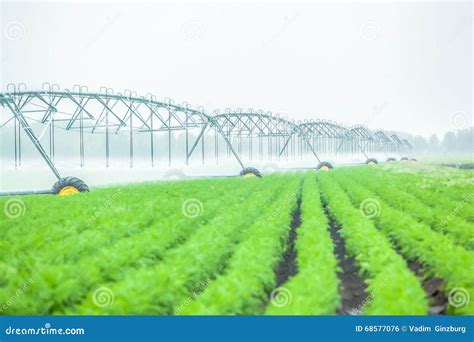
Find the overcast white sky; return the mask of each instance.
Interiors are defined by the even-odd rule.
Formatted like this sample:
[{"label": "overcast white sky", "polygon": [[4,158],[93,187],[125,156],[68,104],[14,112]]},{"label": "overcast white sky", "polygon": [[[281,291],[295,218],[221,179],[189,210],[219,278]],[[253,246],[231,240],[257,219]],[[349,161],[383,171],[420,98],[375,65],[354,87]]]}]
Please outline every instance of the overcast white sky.
[{"label": "overcast white sky", "polygon": [[1,49],[1,79],[3,92],[8,83],[25,82],[30,89],[39,88],[43,82],[59,83],[63,88],[72,88],[72,84],[82,84],[97,92],[103,84],[119,92],[129,88],[143,95],[150,91],[159,98],[170,97],[179,102],[186,101],[196,106],[202,105],[208,110],[243,107],[266,110],[284,114],[297,119],[324,118],[350,125],[360,123],[376,128],[399,130],[426,136],[472,125],[472,34],[473,20],[472,3],[339,3],[251,2],[145,3],[130,2],[121,4],[101,3],[2,2],[1,11],[2,42]]}]

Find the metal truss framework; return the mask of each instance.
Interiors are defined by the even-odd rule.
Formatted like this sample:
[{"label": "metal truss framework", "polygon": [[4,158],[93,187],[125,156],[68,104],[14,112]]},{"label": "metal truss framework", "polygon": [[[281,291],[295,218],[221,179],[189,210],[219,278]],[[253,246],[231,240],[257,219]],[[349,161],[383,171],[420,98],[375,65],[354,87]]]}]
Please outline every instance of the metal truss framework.
[{"label": "metal truss framework", "polygon": [[[170,166],[172,157],[171,134],[175,131],[185,131],[185,162],[187,164],[200,143],[204,163],[204,146],[205,136],[211,134],[214,138],[215,160],[219,160],[219,141],[223,142],[228,156],[233,156],[242,168],[244,168],[243,155],[248,160],[253,160],[255,154],[260,159],[279,160],[283,157],[295,159],[306,154],[311,155],[320,163],[322,154],[326,157],[362,153],[367,160],[372,153],[384,153],[387,157],[392,153],[404,154],[411,153],[412,147],[406,139],[401,139],[396,135],[381,131],[372,132],[363,126],[345,127],[334,122],[322,120],[295,122],[282,117],[261,111],[227,109],[225,113],[216,112],[209,116],[202,107],[193,108],[187,103],[178,105],[168,98],[160,102],[151,93],[144,97],[128,90],[123,93],[114,93],[112,89],[103,87],[98,93],[88,91],[86,87],[74,86],[72,90],[60,90],[58,85],[43,84],[43,90],[29,91],[24,85],[8,85],[7,92],[0,93],[0,103],[10,114],[0,125],[3,130],[13,125],[15,144],[15,165],[21,165],[21,134],[23,130],[57,178],[62,178],[55,165],[55,130],[60,129],[79,132],[79,142],[80,166],[84,166],[84,137],[85,133],[102,134],[104,138],[106,166],[109,166],[110,152],[110,135],[127,134],[129,141],[130,167],[133,167],[134,151],[134,135],[141,134],[149,134],[151,166],[155,165],[155,137],[159,132],[168,136],[168,159]],[[48,151],[42,141],[46,137],[50,138]],[[197,131],[197,135],[189,134]]]}]

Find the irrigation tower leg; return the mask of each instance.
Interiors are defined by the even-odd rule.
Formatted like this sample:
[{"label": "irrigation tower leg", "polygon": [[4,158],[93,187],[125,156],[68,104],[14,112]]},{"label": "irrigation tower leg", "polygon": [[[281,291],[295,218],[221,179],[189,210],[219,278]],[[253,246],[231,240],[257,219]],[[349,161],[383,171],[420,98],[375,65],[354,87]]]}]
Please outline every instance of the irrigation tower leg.
[{"label": "irrigation tower leg", "polygon": [[241,160],[239,156],[234,149],[230,141],[218,123],[212,122],[213,126],[216,127],[216,128],[222,136],[225,141],[227,145],[227,146],[237,160],[243,170],[245,167]]},{"label": "irrigation tower leg", "polygon": [[23,129],[34,145],[39,152],[54,174],[58,180],[62,179],[60,174],[51,160],[44,149],[26,120],[22,113],[14,103],[13,106],[10,102],[6,102],[9,108],[15,116],[20,123]]}]

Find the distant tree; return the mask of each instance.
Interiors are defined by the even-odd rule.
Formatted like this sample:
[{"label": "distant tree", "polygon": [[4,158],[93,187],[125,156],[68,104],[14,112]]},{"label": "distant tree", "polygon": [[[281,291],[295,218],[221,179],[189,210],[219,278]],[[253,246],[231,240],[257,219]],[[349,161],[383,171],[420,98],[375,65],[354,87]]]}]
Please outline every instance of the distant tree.
[{"label": "distant tree", "polygon": [[445,152],[451,152],[456,150],[456,146],[457,140],[456,134],[454,132],[450,131],[445,134],[441,145],[442,145],[442,150]]},{"label": "distant tree", "polygon": [[436,134],[434,134],[429,138],[428,142],[429,146],[429,151],[434,152],[438,152],[439,150],[439,140]]}]

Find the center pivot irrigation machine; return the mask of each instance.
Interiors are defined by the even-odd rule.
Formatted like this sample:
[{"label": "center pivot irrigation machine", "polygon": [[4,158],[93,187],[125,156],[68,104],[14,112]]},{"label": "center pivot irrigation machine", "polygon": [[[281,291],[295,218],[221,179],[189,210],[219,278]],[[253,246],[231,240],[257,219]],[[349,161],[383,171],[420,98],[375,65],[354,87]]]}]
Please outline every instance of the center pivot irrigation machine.
[{"label": "center pivot irrigation machine", "polygon": [[192,108],[187,102],[179,105],[168,99],[159,102],[151,93],[141,97],[128,89],[123,93],[114,93],[112,89],[103,87],[97,92],[89,92],[87,87],[77,85],[71,90],[60,90],[60,86],[45,83],[42,90],[28,90],[24,84],[15,85],[9,84],[6,92],[0,93],[0,103],[7,115],[0,123],[1,130],[14,129],[15,166],[21,165],[21,136],[23,131],[57,178],[51,192],[55,194],[64,195],[88,191],[88,186],[81,180],[75,177],[63,177],[55,165],[55,129],[79,132],[80,167],[84,166],[85,133],[103,135],[106,167],[110,164],[110,136],[115,135],[128,136],[130,167],[133,167],[134,151],[134,136],[149,134],[150,163],[154,167],[156,156],[156,136],[163,133],[168,138],[168,162],[171,167],[172,151],[172,134],[177,131],[184,132],[185,146],[183,163],[188,164],[199,144],[204,164],[205,156],[205,138],[210,136],[214,149],[214,160],[219,164],[219,152],[224,149],[228,158],[234,158],[241,168],[240,176],[261,177],[260,171],[248,165],[256,158],[261,161],[272,161],[284,158],[289,162],[307,155],[317,164],[316,170],[327,170],[334,167],[332,157],[362,154],[367,164],[374,164],[378,162],[374,155],[384,155],[387,161],[395,161],[394,154],[398,154],[402,160],[407,160],[413,149],[407,140],[401,139],[396,135],[382,131],[372,132],[363,126],[347,127],[327,120],[293,121],[268,112],[238,109],[234,111],[228,109],[223,113],[215,112],[209,116],[202,107]]}]

